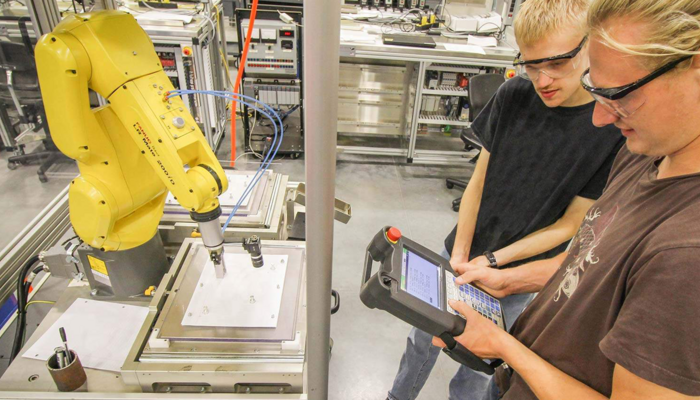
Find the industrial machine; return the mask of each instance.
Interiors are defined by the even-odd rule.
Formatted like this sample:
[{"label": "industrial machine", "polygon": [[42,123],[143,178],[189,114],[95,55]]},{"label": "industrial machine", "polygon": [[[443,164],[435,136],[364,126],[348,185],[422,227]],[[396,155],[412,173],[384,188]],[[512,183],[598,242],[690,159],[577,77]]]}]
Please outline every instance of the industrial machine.
[{"label": "industrial machine", "polygon": [[[63,153],[77,161],[81,174],[71,182],[69,191],[71,224],[85,245],[79,251],[92,287],[112,296],[129,298],[158,283],[168,267],[165,251],[157,231],[167,193],[171,191],[197,224],[219,277],[224,277],[223,240],[219,220],[222,211],[217,197],[227,189],[228,182],[215,156],[180,98],[165,99],[165,93],[173,88],[149,39],[130,14],[113,11],[68,16],[49,34],[42,37],[36,48],[37,67],[49,123],[56,145]],[[94,110],[89,107],[88,88],[108,100],[109,104]],[[120,37],[130,37],[129,46],[123,46]]]},{"label": "industrial machine", "polygon": [[[334,166],[310,151],[308,170],[324,172],[309,187],[306,200],[315,217],[309,220],[308,233],[317,245],[306,254],[304,242],[257,242],[265,257],[264,265],[248,269],[256,261],[238,245],[225,243],[225,254],[217,253],[227,260],[228,273],[217,279],[205,228],[197,229],[204,238],[189,238],[177,248],[166,246],[170,267],[156,288],[123,301],[115,296],[94,302],[99,304],[148,306],[148,315],[139,332],[127,361],[121,368],[106,370],[86,367],[89,393],[56,393],[57,386],[46,371],[46,360],[18,356],[0,379],[4,397],[109,398],[127,395],[148,398],[163,397],[157,393],[134,394],[138,392],[186,392],[208,397],[207,393],[225,393],[228,399],[248,398],[247,393],[274,392],[269,398],[302,399],[327,398],[328,333],[324,333],[330,300],[330,258],[315,258],[333,237],[323,234],[320,223],[332,216],[332,209],[319,201],[320,189],[332,195]],[[199,167],[201,133],[194,129],[183,135],[178,131],[181,120],[172,120],[167,112],[180,113],[186,130],[194,120],[186,114],[186,103],[175,96],[169,104],[158,91],[163,92],[171,87],[162,71],[139,74],[136,67],[162,66],[151,48],[132,46],[143,42],[143,31],[121,29],[110,34],[110,18],[84,15],[73,18],[39,45],[63,45],[62,58],[54,54],[56,72],[52,76],[65,96],[51,102],[63,102],[63,125],[90,126],[87,144],[66,140],[66,146],[81,156],[81,177],[100,187],[88,194],[115,191],[126,185],[133,201],[121,203],[124,197],[106,198],[97,211],[112,210],[106,216],[117,220],[111,226],[103,214],[93,216],[91,223],[119,232],[119,252],[136,231],[126,229],[123,218],[149,195],[153,203],[146,201],[142,224],[164,209],[168,185],[186,185],[193,176],[195,184],[210,179]],[[76,208],[74,192],[73,183],[30,223],[0,255],[0,289],[4,298],[12,291],[11,282],[18,282],[18,263],[24,264],[46,250],[63,242],[66,262],[77,240],[69,240],[68,226],[69,190],[71,215],[82,212],[87,217],[93,209]],[[93,289],[78,280],[71,282],[24,347],[35,344],[77,299],[90,299]],[[272,274],[276,285],[263,291],[275,296],[259,296],[253,287],[230,286],[238,273]],[[80,94],[95,81],[104,83],[96,89],[110,103],[98,109],[69,113],[82,104]],[[224,312],[223,321],[210,321],[213,316],[223,316],[209,305],[240,311],[260,322],[259,327],[237,327],[226,320],[230,313]],[[124,184],[101,181],[115,176],[103,167],[115,167],[115,159],[124,176],[139,169],[139,177]],[[180,161],[171,174],[172,159],[165,157],[163,164],[151,163],[150,149],[162,154],[172,148]],[[134,133],[134,124],[122,123],[123,113],[149,116],[140,124],[143,133]],[[192,184],[193,191],[175,191],[176,202],[183,203],[183,198],[205,196]],[[317,273],[309,274],[309,290],[306,294],[306,260],[307,255]],[[212,285],[220,292],[233,287],[210,304],[202,295],[217,292]],[[102,155],[116,156],[117,150],[130,149],[127,159],[106,158]],[[145,188],[159,180],[165,189],[151,193]],[[220,168],[212,168],[221,181],[221,195],[227,192]],[[140,84],[152,75],[159,76],[155,87]],[[317,128],[317,117],[308,124],[317,135],[328,130]],[[329,4],[320,1],[312,10],[323,11]],[[135,142],[144,132],[153,141]],[[260,312],[258,306],[265,310],[279,308],[275,315]],[[91,252],[91,238],[79,232]],[[331,109],[325,121],[333,123],[336,117]],[[143,271],[152,257],[141,257]],[[166,170],[175,183],[161,179]],[[309,144],[313,148],[324,143],[317,139]],[[319,149],[331,155],[332,145]],[[128,106],[129,95],[139,101]],[[124,140],[99,141],[113,136]],[[118,252],[105,247],[105,253],[112,255]],[[204,213],[204,201],[195,212]],[[307,331],[316,339],[306,342]],[[313,98],[334,98],[333,93]],[[350,209],[336,206],[336,213]],[[95,56],[94,47],[105,53]],[[76,129],[77,139],[86,137]],[[122,128],[115,133],[106,128]],[[315,73],[323,79],[325,71]],[[239,302],[245,299],[248,309]],[[186,304],[185,313],[178,309]]]},{"label": "industrial machine", "polygon": [[[424,331],[442,339],[446,346],[443,351],[456,361],[478,371],[490,374],[494,374],[494,368],[501,364],[502,360],[486,363],[456,341],[455,337],[461,335],[464,331],[467,321],[448,305],[448,300],[463,301],[502,329],[506,327],[502,307],[500,301],[470,284],[460,285],[455,284],[456,278],[448,260],[407,238],[395,227],[384,227],[374,237],[367,248],[360,297],[366,306],[383,310]],[[372,275],[373,262],[380,262],[379,270]]]},{"label": "industrial machine", "polygon": [[[152,307],[122,369],[123,380],[128,385],[137,385],[145,392],[194,393],[302,393],[306,341],[305,246],[304,242],[264,241],[263,246],[266,262],[261,269],[245,268],[254,273],[219,283],[205,272],[210,266],[206,250],[199,241],[187,238],[180,249],[166,278],[158,289],[151,303]],[[240,246],[226,245],[226,256],[236,260],[251,260],[248,255]]]},{"label": "industrial machine", "polygon": [[[158,285],[140,296],[118,303],[148,305],[148,313],[121,369],[121,379],[116,379],[113,372],[87,368],[87,378],[95,391],[115,393],[140,391],[160,393],[288,394],[296,400],[303,393],[307,343],[306,270],[306,247],[304,241],[274,240],[272,230],[266,231],[247,220],[256,208],[274,208],[274,218],[282,211],[280,235],[293,223],[288,216],[294,214],[293,207],[306,205],[306,186],[302,183],[287,184],[287,177],[271,172],[256,186],[243,214],[224,232],[227,238],[258,232],[272,237],[259,243],[265,262],[260,268],[252,268],[253,260],[248,251],[233,243],[224,243],[229,272],[221,279],[216,279],[209,251],[200,239],[189,237],[177,242],[180,233],[191,233],[195,226],[177,213],[179,206],[166,200],[165,212],[159,228],[169,254],[174,256],[169,269]],[[48,374],[35,374],[45,368],[43,361],[18,356],[2,378],[1,384],[12,390],[54,391],[55,387]],[[78,244],[69,241],[42,254],[53,275],[81,279],[73,263],[85,268],[81,260],[71,259]],[[54,307],[59,312],[49,314],[32,337],[43,336],[61,314],[77,300],[93,297],[89,288],[77,282],[63,293]],[[226,170],[230,190],[234,195],[247,186],[251,172]],[[335,219],[347,223],[351,216],[351,205],[335,199]],[[275,199],[265,200],[270,189],[277,189],[281,184],[287,187],[282,208]],[[224,215],[228,211],[226,191],[220,198]],[[35,379],[27,381],[26,376],[36,375]],[[263,200],[260,206],[256,205],[260,196]]]},{"label": "industrial machine", "polygon": [[[251,192],[234,218],[240,231],[251,218],[259,223],[249,229],[279,229],[287,187],[287,177],[267,170],[256,183],[250,171],[224,171],[179,97],[164,97],[173,87],[146,35],[131,16],[120,11],[70,16],[41,39],[37,47],[37,61],[49,122],[56,133],[58,148],[78,162],[81,175],[72,181],[69,190],[70,220],[82,243],[69,240],[40,256],[58,276],[83,277],[73,266],[79,264],[91,286],[67,290],[56,305],[65,310],[77,297],[107,295],[111,301],[150,300],[150,311],[122,369],[122,380],[107,386],[115,391],[131,391],[136,386],[148,392],[302,393],[306,338],[305,273],[305,242],[260,241],[257,235],[241,244],[225,244],[221,226],[222,206],[230,216],[234,196],[237,201],[245,190]],[[18,357],[6,379],[36,366],[37,361]],[[102,95],[109,103],[93,111],[88,105],[88,88]],[[178,248],[172,263],[168,262],[162,234]],[[87,379],[98,382],[113,373],[90,369]],[[119,34],[131,37],[130,45],[111,48],[106,44],[119,42]],[[196,237],[177,240],[172,232],[192,232],[196,225]],[[28,381],[35,387],[51,383],[49,376]],[[182,231],[174,226],[186,221],[190,225]],[[229,239],[242,233],[225,231]]]},{"label": "industrial machine", "polygon": [[[260,100],[277,109],[285,126],[285,135],[278,153],[296,158],[304,152],[304,128],[303,88],[301,78],[303,72],[302,49],[303,32],[301,12],[279,7],[273,9],[258,10],[251,37],[251,43],[245,66],[242,86],[243,94]],[[259,154],[266,154],[270,149],[273,131],[261,123],[262,117],[243,106],[244,136],[246,151],[252,151]],[[239,43],[244,43],[249,23],[250,10],[236,9],[236,15]],[[284,13],[287,22],[283,21],[280,13]]]}]

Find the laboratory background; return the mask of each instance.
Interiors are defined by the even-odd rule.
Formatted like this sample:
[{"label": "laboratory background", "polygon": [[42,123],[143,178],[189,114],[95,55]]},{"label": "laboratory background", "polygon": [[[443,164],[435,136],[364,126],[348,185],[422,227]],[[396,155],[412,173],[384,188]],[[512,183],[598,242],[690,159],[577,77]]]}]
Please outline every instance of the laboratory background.
[{"label": "laboratory background", "polygon": [[[514,61],[519,55],[512,24],[525,0],[1,0],[0,7],[0,201],[0,398],[70,398],[385,399],[394,382],[412,327],[394,306],[396,299],[376,271],[399,271],[414,260],[409,272],[427,279],[444,265],[444,239],[456,225],[462,197],[482,150],[482,143],[469,126],[502,85],[518,77]],[[439,358],[418,398],[445,399],[460,363],[444,355]],[[414,276],[407,293],[436,307],[439,280],[416,289]]]}]

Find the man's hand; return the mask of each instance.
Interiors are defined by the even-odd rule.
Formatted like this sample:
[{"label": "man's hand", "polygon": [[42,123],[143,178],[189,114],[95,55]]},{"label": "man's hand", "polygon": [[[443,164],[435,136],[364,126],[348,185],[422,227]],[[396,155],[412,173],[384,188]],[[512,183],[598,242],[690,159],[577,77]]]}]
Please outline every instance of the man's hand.
[{"label": "man's hand", "polygon": [[458,254],[456,250],[453,250],[453,251],[452,255],[450,259],[450,263],[454,269],[455,266],[458,265],[469,262],[468,258],[468,254],[463,254],[465,253]]},{"label": "man's hand", "polygon": [[[465,317],[467,321],[464,332],[455,338],[459,343],[479,357],[491,359],[502,358],[500,351],[503,347],[501,344],[511,336],[492,322],[483,317],[464,302],[458,301],[449,301],[451,307]],[[445,347],[444,342],[435,336],[432,341],[433,345],[443,348]]]},{"label": "man's hand", "polygon": [[467,263],[455,264],[451,264],[455,272],[460,275],[455,282],[460,285],[468,283],[471,283],[486,291],[493,296],[498,298],[502,298],[510,294],[507,285],[503,271],[490,268],[488,260],[484,256],[480,256]]},{"label": "man's hand", "polygon": [[454,271],[458,274],[462,274],[463,270],[467,270],[469,269],[468,265],[486,267],[491,266],[485,256],[480,256],[475,258],[470,261],[465,258],[459,257],[454,257],[450,259],[450,263]]}]

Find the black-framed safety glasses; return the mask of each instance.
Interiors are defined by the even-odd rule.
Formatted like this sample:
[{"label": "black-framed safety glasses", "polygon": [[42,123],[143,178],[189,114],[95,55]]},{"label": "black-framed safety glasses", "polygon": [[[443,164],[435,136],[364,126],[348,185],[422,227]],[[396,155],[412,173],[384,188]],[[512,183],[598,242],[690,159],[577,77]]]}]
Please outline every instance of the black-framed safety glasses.
[{"label": "black-framed safety glasses", "polygon": [[513,63],[518,75],[526,79],[534,81],[538,79],[541,72],[553,79],[558,79],[567,76],[571,73],[578,67],[580,60],[577,56],[583,48],[588,38],[586,35],[576,48],[566,53],[550,57],[532,60],[520,60],[521,54],[519,52]]},{"label": "black-framed safety glasses", "polygon": [[595,87],[592,82],[590,76],[590,67],[585,71],[581,78],[581,84],[583,88],[593,96],[595,100],[605,107],[608,111],[616,115],[621,118],[626,118],[630,116],[644,104],[646,100],[646,96],[639,92],[633,93],[638,89],[677,67],[681,63],[693,57],[693,55],[689,55],[668,63],[652,72],[644,77],[626,85],[610,88],[605,88]]}]

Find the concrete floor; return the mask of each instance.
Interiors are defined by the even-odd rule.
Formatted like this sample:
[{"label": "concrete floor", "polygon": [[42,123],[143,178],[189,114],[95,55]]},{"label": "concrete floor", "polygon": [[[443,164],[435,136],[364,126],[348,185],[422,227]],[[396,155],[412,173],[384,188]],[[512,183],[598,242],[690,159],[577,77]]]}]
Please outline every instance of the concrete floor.
[{"label": "concrete floor", "polygon": [[[451,202],[459,193],[445,187],[444,178],[451,176],[471,176],[471,168],[432,167],[401,164],[392,158],[342,155],[337,158],[336,196],[350,203],[353,208],[353,217],[347,225],[336,223],[334,233],[333,287],[341,294],[341,309],[333,316],[331,334],[335,342],[330,365],[330,399],[338,400],[383,399],[392,383],[404,348],[409,326],[385,312],[366,308],[359,300],[360,280],[366,246],[375,233],[385,225],[395,225],[407,236],[436,251],[441,251],[444,238],[456,222],[457,214],[451,211]],[[2,152],[0,156],[0,203],[5,206],[4,218],[0,219],[0,246],[4,246],[67,184],[77,171],[75,166],[60,165],[49,171],[49,182],[41,184],[36,176],[36,167],[22,167],[12,172],[5,167],[8,154]],[[449,381],[458,366],[445,356],[441,356],[420,397],[424,400],[447,398]],[[285,159],[274,163],[272,167],[275,171],[290,175],[290,180],[304,181],[304,158],[297,160]],[[47,305],[36,305],[29,314],[29,334],[49,309]],[[39,292],[40,298],[51,300],[61,289],[61,285],[52,282]],[[14,328],[0,340],[0,359],[10,352],[9,345]],[[237,169],[255,169],[259,164],[247,156],[237,163]],[[228,160],[230,146],[225,142],[218,155],[221,160]],[[0,362],[0,373],[7,367]]]}]

